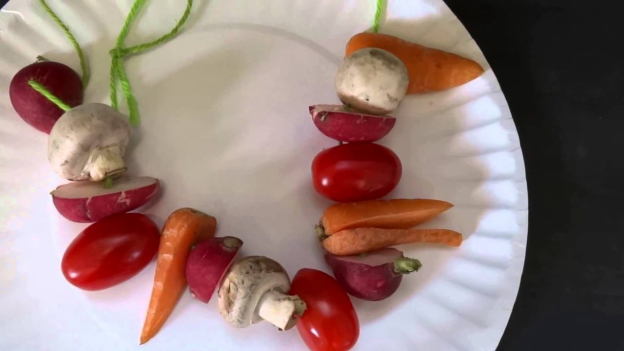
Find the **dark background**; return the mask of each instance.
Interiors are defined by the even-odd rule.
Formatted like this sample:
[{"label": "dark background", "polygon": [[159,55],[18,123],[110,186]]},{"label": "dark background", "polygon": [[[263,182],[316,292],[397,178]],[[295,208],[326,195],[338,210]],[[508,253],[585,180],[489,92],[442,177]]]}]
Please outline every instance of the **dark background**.
[{"label": "dark background", "polygon": [[[497,76],[510,106],[519,134],[525,159],[529,194],[529,241],[521,287],[512,315],[499,347],[500,351],[517,350],[588,350],[597,351],[624,350],[624,201],[620,198],[624,193],[623,127],[624,121],[624,0],[445,0],[479,45]],[[0,0],[1,7],[7,0]]]},{"label": "dark background", "polygon": [[498,350],[592,350],[624,350],[624,190],[624,144],[622,134],[624,123],[624,1],[530,0],[445,0],[479,45],[496,74],[511,109],[519,133],[526,166],[529,195],[529,234],[525,266],[518,298]]}]

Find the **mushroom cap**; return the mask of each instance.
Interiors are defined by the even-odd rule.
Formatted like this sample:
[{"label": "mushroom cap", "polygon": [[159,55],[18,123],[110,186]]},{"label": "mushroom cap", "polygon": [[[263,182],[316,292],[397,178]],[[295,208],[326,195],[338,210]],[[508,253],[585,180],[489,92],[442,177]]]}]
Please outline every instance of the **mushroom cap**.
[{"label": "mushroom cap", "polygon": [[392,112],[399,104],[405,95],[409,84],[409,78],[408,71],[404,63],[397,57],[388,51],[376,48],[365,48],[356,51],[344,59],[336,75],[335,84],[338,95],[342,102],[362,111],[374,114],[386,114]]},{"label": "mushroom cap", "polygon": [[124,153],[130,139],[131,129],[127,117],[105,104],[99,103],[87,103],[73,108],[62,115],[55,124],[50,133],[48,145],[48,158],[55,172],[66,179],[75,180],[84,180],[89,179],[89,172],[83,171],[92,153],[96,148],[114,147],[121,157]]},{"label": "mushroom cap", "polygon": [[227,322],[238,328],[243,328],[263,320],[258,314],[258,304],[264,293],[268,291],[273,290],[285,293],[290,290],[290,281],[286,271],[279,263],[269,258],[261,256],[248,256],[234,263],[221,283],[218,293],[218,303],[220,313]]}]

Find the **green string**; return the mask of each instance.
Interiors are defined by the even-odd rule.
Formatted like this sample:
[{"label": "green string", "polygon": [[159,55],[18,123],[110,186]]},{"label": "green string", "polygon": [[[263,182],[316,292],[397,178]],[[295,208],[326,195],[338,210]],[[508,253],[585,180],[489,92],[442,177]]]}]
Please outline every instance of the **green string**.
[{"label": "green string", "polygon": [[372,29],[373,33],[378,33],[379,28],[384,7],[385,3],[385,0],[377,0],[376,6],[376,10]]},{"label": "green string", "polygon": [[124,48],[124,42],[129,33],[131,25],[146,0],[136,0],[132,7],[120,32],[116,42],[115,48],[110,51],[111,59],[110,82],[110,94],[111,106],[116,109],[118,108],[117,93],[117,82],[119,81],[123,93],[127,101],[129,111],[130,123],[133,126],[138,126],[140,120],[137,103],[132,92],[132,89],[124,68],[123,61],[125,57],[141,53],[151,49],[174,38],[178,33],[189,17],[193,4],[193,0],[187,0],[187,5],[182,17],[179,20],[176,25],[170,32],[155,40],[146,43]]},{"label": "green string", "polygon": [[[64,23],[49,6],[45,0],[39,0],[44,9],[61,28],[64,32],[74,47],[79,57],[82,74],[81,80],[83,91],[85,90],[90,78],[90,73],[86,58],[82,49],[68,27]],[[45,87],[37,81],[31,79],[27,82],[34,90],[38,92],[64,111],[68,111],[72,107],[66,104],[53,94]],[[37,59],[38,62],[47,61],[44,57],[38,56]]]},{"label": "green string", "polygon": [[[80,59],[80,68],[82,71],[82,76],[80,80],[82,83],[82,90],[86,90],[90,75],[89,71],[89,65],[87,65],[87,60],[82,49],[76,40],[76,39],[65,23],[54,13],[46,1],[47,0],[39,0],[44,9],[63,31],[76,50]],[[28,85],[40,94],[46,97],[51,102],[64,111],[69,111],[71,107],[62,101],[40,83],[33,79],[28,81]],[[46,61],[46,59],[40,56],[37,56],[37,62]]]},{"label": "green string", "polygon": [[[70,30],[48,5],[45,0],[39,0],[44,9],[61,28],[64,32],[74,47],[79,57],[82,74],[81,80],[82,82],[83,90],[86,89],[88,83],[90,78],[90,73],[86,58],[80,46]],[[45,96],[49,98],[49,95],[45,95]]]},{"label": "green string", "polygon": [[28,83],[32,88],[38,92],[64,111],[69,111],[72,107],[68,105],[63,102],[49,91],[42,85],[36,81],[34,80],[29,80]]}]

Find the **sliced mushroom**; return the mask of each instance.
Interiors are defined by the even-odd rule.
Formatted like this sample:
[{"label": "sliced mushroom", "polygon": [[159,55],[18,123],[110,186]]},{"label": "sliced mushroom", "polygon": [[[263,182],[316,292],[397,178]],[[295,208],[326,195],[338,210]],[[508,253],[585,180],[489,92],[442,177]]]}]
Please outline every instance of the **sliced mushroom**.
[{"label": "sliced mushroom", "polygon": [[107,105],[99,103],[88,103],[76,107],[64,113],[55,124],[51,130],[48,144],[48,158],[55,172],[64,178],[70,180],[92,180],[99,181],[116,174],[124,172],[126,168],[122,157],[129,142],[131,130],[127,117]]},{"label": "sliced mushroom", "polygon": [[252,324],[265,320],[283,330],[287,330],[293,327],[297,321],[296,316],[301,316],[306,308],[305,302],[297,296],[285,295],[290,289],[290,281],[286,272],[280,264],[270,258],[259,256],[249,256],[238,261],[232,265],[223,280],[218,292],[220,313],[227,322],[238,328],[244,328]]}]

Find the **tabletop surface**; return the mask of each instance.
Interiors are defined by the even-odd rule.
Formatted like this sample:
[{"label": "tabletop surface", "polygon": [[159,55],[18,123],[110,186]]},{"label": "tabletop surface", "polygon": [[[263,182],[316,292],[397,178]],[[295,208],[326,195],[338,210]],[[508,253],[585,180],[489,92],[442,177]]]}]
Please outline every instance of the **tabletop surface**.
[{"label": "tabletop surface", "polygon": [[[624,127],[624,62],[619,45],[624,28],[624,2],[613,0],[584,1],[580,0],[445,0],[478,43],[496,74],[510,107],[519,133],[525,161],[529,195],[529,235],[524,272],[518,298],[498,350],[624,350],[624,216],[624,202],[620,198],[624,191],[624,158],[620,154],[624,147],[621,131]],[[0,8],[8,1],[0,0]]]}]

